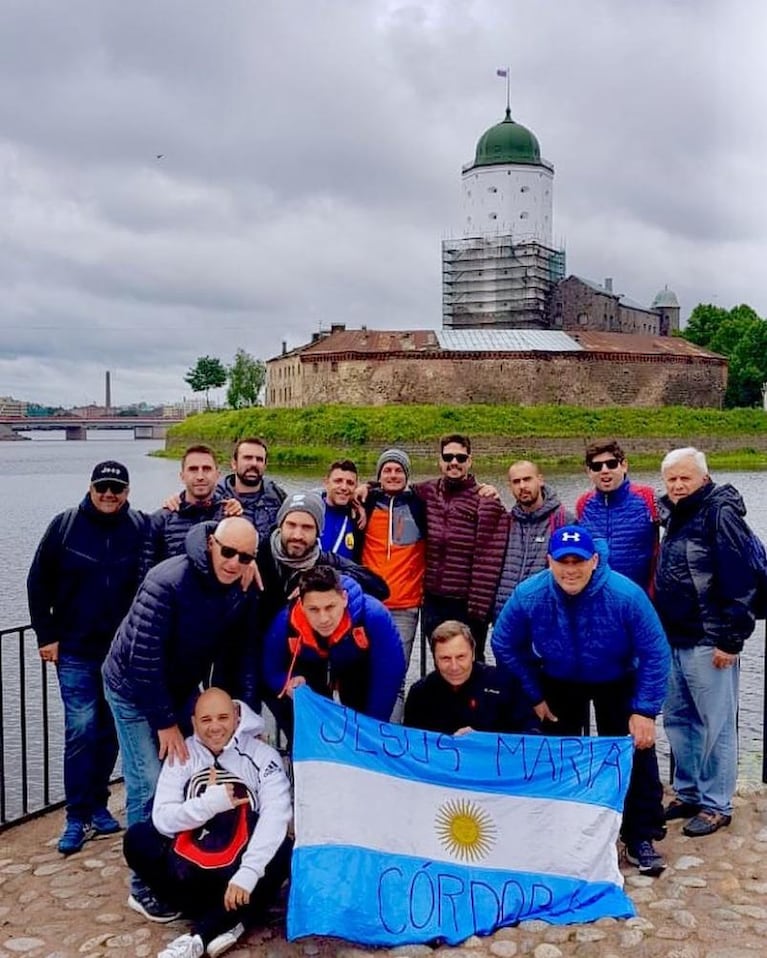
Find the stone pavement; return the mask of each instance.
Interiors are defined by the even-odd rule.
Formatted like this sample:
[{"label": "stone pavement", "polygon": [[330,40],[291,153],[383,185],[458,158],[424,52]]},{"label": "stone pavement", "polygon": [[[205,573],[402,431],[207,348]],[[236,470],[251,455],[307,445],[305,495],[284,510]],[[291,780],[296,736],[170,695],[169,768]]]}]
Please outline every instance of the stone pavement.
[{"label": "stone pavement", "polygon": [[[628,865],[625,870],[627,889],[637,906],[638,917],[625,921],[606,919],[590,925],[554,926],[532,921],[483,939],[473,938],[456,947],[403,946],[388,953],[400,958],[433,955],[448,958],[512,958],[527,955],[537,958],[733,958],[767,953],[767,792],[760,786],[740,789],[732,826],[702,840],[682,837],[680,822],[672,823],[666,840],[658,845],[670,862],[667,871],[657,879],[640,876]],[[119,837],[88,842],[81,852],[65,860],[55,849],[64,814],[57,812],[0,834],[0,958],[24,955],[33,958],[87,958],[155,955],[165,942],[186,930],[183,921],[162,926],[146,922],[126,907],[127,881]],[[363,958],[375,950],[354,947],[336,939],[316,938],[288,944],[281,926],[254,933],[227,954],[235,958],[331,958]]]}]

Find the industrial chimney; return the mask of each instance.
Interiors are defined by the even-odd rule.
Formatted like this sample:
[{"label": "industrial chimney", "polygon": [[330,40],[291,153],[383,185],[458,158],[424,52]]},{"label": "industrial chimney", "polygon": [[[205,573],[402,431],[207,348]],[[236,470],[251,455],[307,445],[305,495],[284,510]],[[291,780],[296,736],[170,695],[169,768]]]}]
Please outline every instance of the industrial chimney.
[{"label": "industrial chimney", "polygon": [[108,415],[111,411],[111,375],[110,371],[106,371],[105,376],[105,408]]}]

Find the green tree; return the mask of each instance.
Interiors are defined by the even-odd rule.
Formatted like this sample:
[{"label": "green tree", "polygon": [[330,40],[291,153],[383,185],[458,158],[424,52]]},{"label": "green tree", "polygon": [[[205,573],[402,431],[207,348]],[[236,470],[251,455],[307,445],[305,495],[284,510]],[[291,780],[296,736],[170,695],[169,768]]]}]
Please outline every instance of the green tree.
[{"label": "green tree", "polygon": [[254,357],[245,350],[241,348],[236,351],[234,362],[229,368],[228,373],[229,386],[227,392],[227,403],[231,408],[237,409],[259,405],[258,397],[266,379],[266,368],[264,362]]},{"label": "green tree", "polygon": [[694,310],[682,335],[689,340],[727,357],[729,361],[728,384],[724,402],[727,407],[758,406],[762,404],[762,386],[767,380],[767,325],[750,306],[743,304],[728,310],[708,304],[699,304]]},{"label": "green tree", "polygon": [[208,356],[198,357],[197,363],[186,373],[185,380],[194,392],[205,392],[206,408],[210,409],[209,394],[209,389],[222,387],[227,382],[227,370],[219,358]]}]

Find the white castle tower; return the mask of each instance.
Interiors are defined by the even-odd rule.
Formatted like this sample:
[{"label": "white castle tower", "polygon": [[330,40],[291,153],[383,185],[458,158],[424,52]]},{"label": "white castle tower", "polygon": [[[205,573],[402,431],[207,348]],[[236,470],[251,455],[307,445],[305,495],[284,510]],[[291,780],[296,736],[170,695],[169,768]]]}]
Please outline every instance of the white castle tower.
[{"label": "white castle tower", "polygon": [[541,157],[538,140],[530,130],[513,120],[507,106],[505,118],[485,132],[477,143],[474,160],[462,170],[463,206],[461,237],[443,241],[443,325],[448,328],[494,327],[499,328],[548,328],[548,301],[552,288],[564,275],[564,251],[553,249],[553,165]]}]

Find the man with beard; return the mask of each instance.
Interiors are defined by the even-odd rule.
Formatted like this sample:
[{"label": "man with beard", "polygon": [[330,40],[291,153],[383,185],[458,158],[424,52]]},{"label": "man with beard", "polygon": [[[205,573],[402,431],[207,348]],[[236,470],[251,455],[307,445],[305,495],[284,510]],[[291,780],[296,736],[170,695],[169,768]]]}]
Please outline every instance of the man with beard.
[{"label": "man with beard", "polygon": [[329,566],[355,579],[366,593],[382,601],[389,597],[388,586],[379,576],[351,560],[321,549],[320,538],[324,521],[324,503],[316,493],[300,491],[287,497],[280,508],[277,517],[278,526],[267,540],[259,545],[258,566],[263,584],[263,612],[267,623],[296,594],[300,575],[318,564]]},{"label": "man with beard", "polygon": [[[519,583],[547,567],[547,555],[550,536],[557,528],[575,522],[574,516],[563,507],[558,497],[545,483],[544,477],[537,466],[529,461],[517,461],[510,466],[508,472],[508,485],[516,503],[505,516],[506,534],[505,549],[493,560],[498,562],[499,576],[493,617],[496,621],[504,605]],[[500,536],[494,543],[500,544]]]},{"label": "man with beard", "polygon": [[429,636],[440,623],[449,619],[466,623],[475,639],[477,661],[484,661],[484,649],[497,580],[497,562],[492,559],[499,547],[493,542],[497,536],[505,541],[505,529],[500,525],[506,511],[499,499],[489,495],[481,495],[477,481],[471,473],[471,440],[466,436],[451,433],[440,440],[440,478],[412,485],[413,490],[426,504],[426,565],[422,625],[424,635]]},{"label": "man with beard", "polygon": [[265,477],[268,457],[268,450],[265,440],[257,436],[240,439],[235,445],[231,462],[232,473],[220,480],[217,489],[222,495],[236,498],[242,505],[243,515],[251,521],[257,530],[261,541],[267,540],[277,523],[277,514],[282,503],[286,497],[286,493],[278,484]]}]

